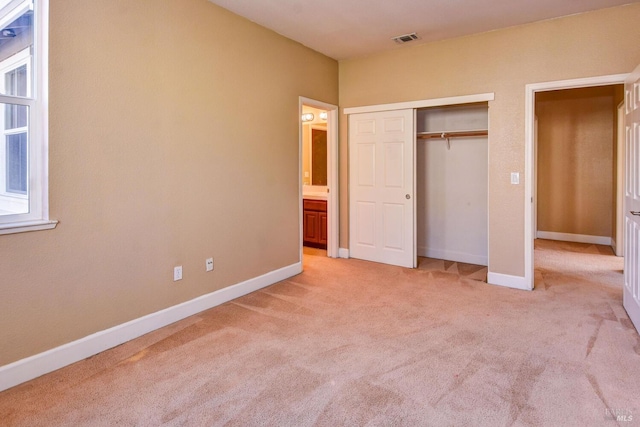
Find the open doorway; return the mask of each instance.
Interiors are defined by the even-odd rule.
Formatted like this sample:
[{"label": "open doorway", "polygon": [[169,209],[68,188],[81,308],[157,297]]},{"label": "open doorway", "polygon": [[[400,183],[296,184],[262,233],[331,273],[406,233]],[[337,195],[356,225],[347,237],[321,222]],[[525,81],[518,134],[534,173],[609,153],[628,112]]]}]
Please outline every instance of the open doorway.
[{"label": "open doorway", "polygon": [[306,98],[300,97],[300,147],[299,156],[300,166],[299,171],[300,193],[300,219],[301,231],[300,236],[301,257],[305,254],[338,257],[338,183],[337,170],[338,131],[337,124],[338,110],[337,106]]},{"label": "open doorway", "polygon": [[623,211],[617,212],[616,199],[618,183],[617,162],[617,107],[624,98],[624,90],[621,84],[540,92],[536,94],[535,109],[537,122],[536,141],[536,193],[534,200],[536,207],[536,238],[611,246],[614,251],[617,246],[616,229],[623,221]]},{"label": "open doorway", "polygon": [[[615,88],[624,82],[625,74],[595,78],[527,85],[526,126],[525,198],[527,206],[525,210],[525,281],[529,290],[534,288],[534,239],[541,238],[577,242],[587,244],[599,244],[614,247],[622,243],[615,241],[617,225],[623,221],[623,212],[617,205],[618,180],[617,161],[618,148],[617,131],[618,98],[624,94]],[[597,121],[605,121],[607,129],[593,127]],[[603,132],[608,135],[596,137],[605,140],[584,142]]]}]

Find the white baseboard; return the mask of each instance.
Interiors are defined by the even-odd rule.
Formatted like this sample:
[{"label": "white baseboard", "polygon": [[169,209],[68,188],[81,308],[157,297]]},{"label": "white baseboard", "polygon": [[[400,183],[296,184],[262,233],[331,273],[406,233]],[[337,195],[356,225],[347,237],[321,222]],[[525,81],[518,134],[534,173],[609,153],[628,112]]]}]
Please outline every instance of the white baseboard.
[{"label": "white baseboard", "polygon": [[519,276],[515,276],[489,272],[488,274],[487,281],[489,284],[507,287],[524,290],[532,290],[526,283],[525,277]]},{"label": "white baseboard", "polygon": [[487,266],[489,257],[485,256],[453,251],[430,248],[423,246],[419,246],[417,252],[418,256],[444,260]]},{"label": "white baseboard", "polygon": [[553,240],[573,242],[590,244],[594,244],[610,246],[612,245],[612,238],[605,236],[597,236],[576,234],[566,233],[550,232],[546,231],[536,231],[536,238]]},{"label": "white baseboard", "polygon": [[623,257],[624,255],[624,248],[622,243],[621,243],[619,248],[614,238],[612,238],[612,241],[611,246],[614,251],[615,255],[619,257]]},{"label": "white baseboard", "polygon": [[343,248],[339,248],[338,255],[339,258],[349,259],[349,249]]},{"label": "white baseboard", "polygon": [[84,359],[185,318],[286,279],[302,272],[302,264],[299,262],[288,266],[202,296],[96,333],[80,339],[4,366],[0,367],[0,392],[7,389]]}]

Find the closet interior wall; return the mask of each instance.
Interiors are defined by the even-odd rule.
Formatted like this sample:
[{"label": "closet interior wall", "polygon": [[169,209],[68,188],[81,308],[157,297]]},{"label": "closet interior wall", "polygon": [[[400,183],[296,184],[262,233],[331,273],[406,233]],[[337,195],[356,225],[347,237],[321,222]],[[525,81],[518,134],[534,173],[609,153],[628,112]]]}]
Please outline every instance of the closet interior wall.
[{"label": "closet interior wall", "polygon": [[416,217],[417,227],[417,252],[419,256],[488,266],[488,103],[472,104],[418,109],[416,113],[417,147],[416,171],[417,197]]}]

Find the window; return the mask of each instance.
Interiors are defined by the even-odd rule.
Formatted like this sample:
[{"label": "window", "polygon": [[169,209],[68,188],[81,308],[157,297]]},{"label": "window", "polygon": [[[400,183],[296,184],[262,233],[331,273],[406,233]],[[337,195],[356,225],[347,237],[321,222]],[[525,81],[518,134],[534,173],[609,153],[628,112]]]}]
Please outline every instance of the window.
[{"label": "window", "polygon": [[[18,213],[28,213],[28,125],[29,107],[25,105],[7,104],[0,105],[5,112],[0,118],[0,128],[2,132],[2,141],[5,145],[4,160],[3,165],[5,169],[5,179],[4,184],[0,189],[0,209],[5,212]],[[30,70],[28,66],[30,59],[30,48],[28,47],[17,54],[0,62],[0,76],[4,77],[4,81],[0,81],[0,93],[24,98],[30,96],[29,90]],[[15,199],[10,203],[7,199],[11,197]],[[2,209],[2,200],[6,206]]]},{"label": "window", "polygon": [[0,0],[0,234],[53,227],[56,223],[48,219],[47,144],[47,130],[46,97],[47,93],[46,66],[47,57],[46,46],[46,12],[47,0]]}]

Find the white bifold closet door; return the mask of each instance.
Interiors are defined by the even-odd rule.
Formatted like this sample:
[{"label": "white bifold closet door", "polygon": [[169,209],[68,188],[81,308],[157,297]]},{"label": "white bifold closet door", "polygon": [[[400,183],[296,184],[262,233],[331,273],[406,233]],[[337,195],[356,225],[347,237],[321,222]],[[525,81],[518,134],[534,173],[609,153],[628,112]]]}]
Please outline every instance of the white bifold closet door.
[{"label": "white bifold closet door", "polygon": [[415,113],[413,109],[355,114],[349,115],[349,159],[350,257],[407,267],[416,267],[414,223],[414,167]]},{"label": "white bifold closet door", "polygon": [[449,145],[445,139],[417,139],[417,251],[419,256],[487,266],[488,260],[488,137],[466,137],[464,138],[450,138]]}]

